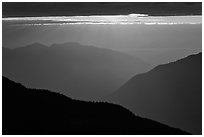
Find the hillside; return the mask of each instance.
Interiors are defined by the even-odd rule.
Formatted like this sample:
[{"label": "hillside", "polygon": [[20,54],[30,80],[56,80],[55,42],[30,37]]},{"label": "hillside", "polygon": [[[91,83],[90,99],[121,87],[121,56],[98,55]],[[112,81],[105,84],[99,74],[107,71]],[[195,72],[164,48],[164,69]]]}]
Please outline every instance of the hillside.
[{"label": "hillside", "polygon": [[172,63],[160,65],[156,67],[149,72],[137,75],[132,78],[126,83],[117,90],[108,100],[115,103],[118,103],[126,107],[136,114],[138,114],[141,116],[150,118],[155,120],[172,126],[177,127],[194,134],[201,134],[202,126],[202,53],[197,54],[189,56]]},{"label": "hillside", "polygon": [[59,91],[68,96],[79,99],[88,100],[92,100],[99,97],[112,93],[126,81],[135,74],[147,71],[151,67],[141,60],[137,58],[118,52],[107,49],[81,45],[77,43],[70,43],[58,44],[54,44],[49,47],[38,43],[34,43],[20,48],[12,49],[3,48],[2,53],[2,67],[3,75],[14,80],[19,82],[29,87],[38,88],[51,89],[49,90]]},{"label": "hillside", "polygon": [[70,134],[189,134],[178,129],[172,128],[157,122],[147,119],[136,116],[128,110],[118,105],[111,104],[105,103],[98,103],[73,100],[61,94],[39,89],[29,89],[4,77],[2,78],[3,84],[3,103],[2,118],[3,134]]}]

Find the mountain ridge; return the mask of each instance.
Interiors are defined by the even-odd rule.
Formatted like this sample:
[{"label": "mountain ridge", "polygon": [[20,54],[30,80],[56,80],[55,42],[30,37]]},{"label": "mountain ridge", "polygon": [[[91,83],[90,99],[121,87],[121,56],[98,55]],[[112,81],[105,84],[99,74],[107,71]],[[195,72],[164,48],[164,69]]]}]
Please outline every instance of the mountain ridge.
[{"label": "mountain ridge", "polygon": [[132,111],[144,117],[148,117],[167,124],[172,126],[176,126],[180,128],[193,133],[194,134],[201,134],[202,102],[202,53],[197,53],[199,54],[189,56],[172,63],[160,65],[151,70],[146,73],[136,75],[129,80],[110,96],[108,100],[111,102],[117,103],[124,106],[128,108]]},{"label": "mountain ridge", "polygon": [[[83,46],[79,44],[75,43],[66,43],[64,44],[57,44],[58,46],[45,47],[37,46],[32,45],[27,47],[13,49],[8,51],[3,48],[2,57],[3,69],[3,74],[9,78],[11,78],[24,84],[28,84],[29,87],[45,88],[50,90],[63,91],[69,90],[66,95],[76,98],[83,99],[91,99],[100,97],[110,93],[131,77],[134,74],[143,71],[147,70],[151,67],[143,61],[139,59],[129,55],[104,48],[100,48],[92,46]],[[82,92],[85,90],[87,93]]]},{"label": "mountain ridge", "polygon": [[40,89],[30,89],[23,86],[22,84],[16,83],[10,80],[3,76],[2,79],[3,88],[2,92],[3,98],[3,107],[2,112],[3,120],[2,127],[3,135],[12,135],[16,134],[27,135],[58,135],[74,134],[82,135],[80,134],[94,135],[117,134],[115,135],[126,134],[190,134],[188,133],[165,125],[148,119],[136,116],[131,112],[123,107],[115,104],[111,104],[102,102],[89,102],[70,99],[70,98],[58,93]]}]

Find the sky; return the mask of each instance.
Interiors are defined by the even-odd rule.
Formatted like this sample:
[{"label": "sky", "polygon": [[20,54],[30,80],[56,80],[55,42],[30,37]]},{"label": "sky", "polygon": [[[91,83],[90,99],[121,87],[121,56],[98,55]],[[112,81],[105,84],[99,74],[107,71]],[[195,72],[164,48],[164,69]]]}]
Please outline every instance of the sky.
[{"label": "sky", "polygon": [[198,15],[192,16],[149,16],[146,14],[129,14],[127,15],[101,15],[81,16],[57,16],[37,17],[13,17],[3,18],[3,22],[8,24],[11,25],[63,25],[92,24],[106,25],[111,24],[117,24],[126,25],[137,24],[153,25],[155,24],[160,25],[164,25],[185,24],[201,24],[202,22],[202,17]]},{"label": "sky", "polygon": [[[179,48],[184,46],[184,47],[189,48],[190,45],[185,45],[181,45],[181,42],[186,42],[186,44],[190,41],[197,43],[201,42],[201,29],[202,17],[200,16],[149,16],[145,14],[131,14],[127,15],[115,15],[93,16],[69,16],[47,17],[19,17],[3,18],[3,47],[14,48],[24,46],[30,44],[34,42],[38,42],[46,45],[50,45],[54,43],[60,43],[67,42],[71,41],[89,45],[100,46],[107,48],[117,49],[124,48],[134,48],[135,46],[139,48],[155,48],[154,43],[158,43],[157,47],[160,48],[164,47],[166,48],[170,48],[174,46]],[[163,40],[166,40],[165,45]]]},{"label": "sky", "polygon": [[[128,15],[107,15],[77,16],[63,16],[41,17],[13,17],[3,18],[2,39],[3,47],[11,48],[11,49],[28,45],[37,42],[45,45],[50,46],[56,43],[77,42],[83,45],[89,45],[116,50],[130,54],[145,60],[154,66],[163,63],[173,61],[188,55],[200,52],[202,51],[202,16],[198,15],[190,16],[150,16],[146,14],[130,14]],[[168,53],[167,59],[162,59],[162,55]]]},{"label": "sky", "polygon": [[47,16],[79,16],[102,15],[126,15],[134,13],[139,14],[147,14],[153,16],[175,16],[198,15],[202,15],[202,3],[200,2],[3,2],[2,5],[2,13],[3,17],[28,17],[36,16],[34,17]]},{"label": "sky", "polygon": [[[49,2],[50,3],[42,2],[3,2],[2,5],[3,26],[2,30],[3,46],[10,48],[16,48],[37,42],[49,46],[55,43],[77,42],[83,45],[90,45],[117,50],[128,53],[132,55],[139,56],[147,60],[153,59],[155,56],[169,52],[169,54],[176,52],[182,56],[175,56],[174,59],[201,51],[202,47],[202,2],[84,2],[69,2],[65,3]],[[157,59],[162,57],[157,57]],[[155,61],[158,63],[163,63]]]}]

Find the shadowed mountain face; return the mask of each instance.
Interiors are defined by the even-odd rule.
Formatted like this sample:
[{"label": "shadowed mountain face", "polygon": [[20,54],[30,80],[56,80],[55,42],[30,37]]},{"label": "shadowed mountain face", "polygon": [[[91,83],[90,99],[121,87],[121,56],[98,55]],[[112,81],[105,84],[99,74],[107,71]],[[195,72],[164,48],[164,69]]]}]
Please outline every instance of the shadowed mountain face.
[{"label": "shadowed mountain face", "polygon": [[2,95],[3,99],[3,115],[2,128],[3,134],[43,134],[100,134],[189,134],[185,132],[178,129],[172,128],[162,124],[145,118],[137,117],[132,113],[128,110],[118,105],[111,104],[105,103],[98,103],[88,102],[73,100],[69,98],[58,93],[50,92],[46,90],[29,89],[4,77],[3,78],[3,91]]},{"label": "shadowed mountain face", "polygon": [[165,65],[161,65],[146,73],[137,75],[131,79],[120,88],[111,96],[109,100],[113,101],[114,103],[118,103],[128,108],[135,113],[140,115],[146,117],[156,120],[169,125],[174,126],[195,134],[201,134],[202,126],[202,54],[200,53],[198,54],[189,56],[183,59]]},{"label": "shadowed mountain face", "polygon": [[93,47],[94,46],[83,46],[77,43],[55,44],[49,47],[36,43],[25,47],[17,48],[12,50],[3,48],[3,75],[16,81],[18,81],[30,87],[37,88],[41,88],[59,91],[71,97],[88,100],[97,98],[112,92],[122,85],[126,81],[135,74],[147,71],[150,67],[145,63],[141,60],[131,56],[118,52],[106,49]]}]

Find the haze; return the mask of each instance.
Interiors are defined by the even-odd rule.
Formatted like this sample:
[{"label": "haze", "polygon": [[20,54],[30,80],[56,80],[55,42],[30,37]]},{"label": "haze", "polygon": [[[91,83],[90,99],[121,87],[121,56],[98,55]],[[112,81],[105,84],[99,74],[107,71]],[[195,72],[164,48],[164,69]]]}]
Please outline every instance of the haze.
[{"label": "haze", "polygon": [[3,40],[3,46],[11,49],[31,44],[37,42],[49,46],[55,43],[77,42],[86,45],[93,45],[93,46],[111,49],[127,53],[139,57],[153,66],[163,63],[170,62],[191,54],[197,53],[203,49],[201,49],[202,37],[202,17],[200,16],[150,16],[143,14],[131,14],[129,15],[83,16],[72,16],[50,17],[25,17],[7,18],[3,18],[3,30],[2,34]]}]

